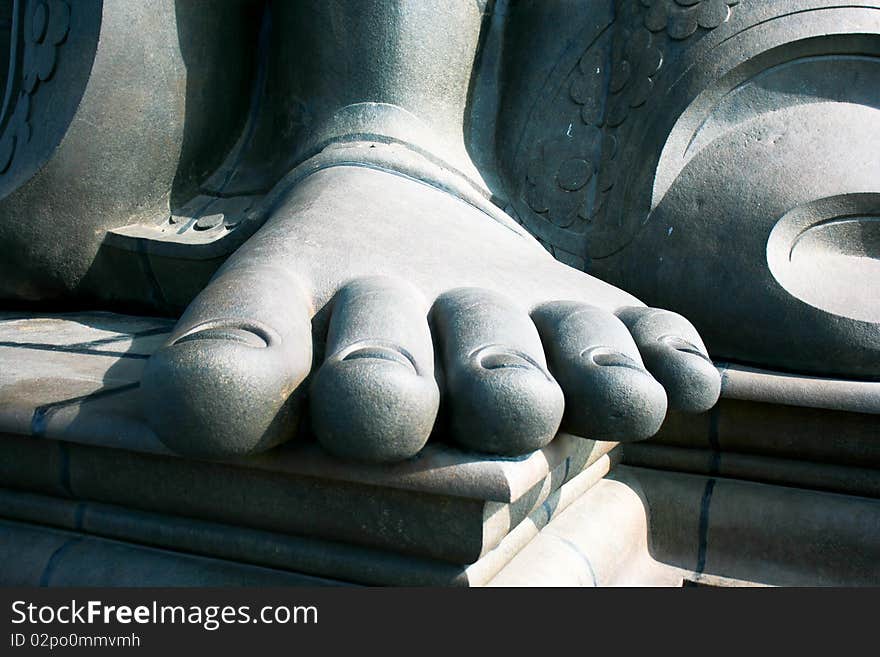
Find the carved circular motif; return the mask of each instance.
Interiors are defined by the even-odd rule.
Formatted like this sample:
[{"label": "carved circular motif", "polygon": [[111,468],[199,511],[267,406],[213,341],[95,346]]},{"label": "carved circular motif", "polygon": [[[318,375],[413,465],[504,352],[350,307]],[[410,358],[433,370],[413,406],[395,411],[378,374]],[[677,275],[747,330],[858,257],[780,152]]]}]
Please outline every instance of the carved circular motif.
[{"label": "carved circular motif", "polygon": [[727,3],[722,0],[706,0],[700,4],[697,14],[697,19],[699,26],[708,29],[713,29],[719,26],[730,18],[730,8]]},{"label": "carved circular motif", "polygon": [[524,199],[533,212],[546,216],[554,225],[565,228],[573,224],[583,213],[590,183],[597,171],[595,164],[601,151],[601,132],[597,126],[571,125],[563,135],[540,142],[533,150],[533,155],[529,162]]},{"label": "carved circular motif", "polygon": [[33,12],[31,26],[31,37],[34,42],[39,44],[43,42],[47,31],[49,19],[49,13],[47,5],[41,2],[37,6]]},{"label": "carved circular motif", "polygon": [[685,39],[695,33],[698,27],[709,29],[715,29],[730,18],[730,7],[739,4],[739,0],[641,0],[641,4],[648,8],[644,18],[644,27],[653,32],[661,32],[665,30],[672,39],[680,40]]},{"label": "carved circular motif", "polygon": [[590,161],[579,158],[571,158],[562,162],[556,175],[558,185],[565,191],[572,192],[579,190],[588,182],[593,175],[594,171],[593,165]]},{"label": "carved circular motif", "polygon": [[49,20],[48,35],[48,39],[51,44],[58,45],[64,41],[68,33],[70,25],[70,8],[67,3],[62,0],[53,0]]}]

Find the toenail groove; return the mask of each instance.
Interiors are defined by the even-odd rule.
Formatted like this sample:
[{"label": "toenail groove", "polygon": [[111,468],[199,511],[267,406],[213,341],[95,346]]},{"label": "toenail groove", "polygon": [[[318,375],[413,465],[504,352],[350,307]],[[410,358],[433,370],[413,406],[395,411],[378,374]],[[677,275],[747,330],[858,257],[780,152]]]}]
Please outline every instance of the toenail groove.
[{"label": "toenail groove", "polygon": [[413,373],[419,374],[414,357],[407,350],[396,344],[380,340],[361,340],[347,346],[335,353],[330,359],[341,361],[349,361],[361,359],[377,359],[395,363],[411,369]]},{"label": "toenail groove", "polygon": [[539,372],[549,379],[549,375],[545,371],[543,367],[526,354],[504,345],[495,344],[481,347],[471,352],[470,357],[482,368],[487,370],[516,369],[530,370]]},{"label": "toenail groove", "polygon": [[218,340],[234,342],[254,348],[266,348],[278,340],[274,331],[255,322],[248,322],[216,320],[197,325],[172,342],[172,346],[187,342],[199,340]]},{"label": "toenail groove", "polygon": [[532,365],[517,355],[512,353],[496,353],[484,355],[479,363],[483,368],[489,370],[509,368],[528,369],[532,369]]},{"label": "toenail groove", "polygon": [[646,372],[646,370],[633,359],[620,352],[607,347],[592,347],[581,352],[580,356],[587,358],[597,365],[604,367],[624,367],[636,370],[640,372]]},{"label": "toenail groove", "polygon": [[677,351],[697,356],[706,361],[711,362],[707,355],[702,352],[697,346],[679,336],[671,335],[663,335],[657,340],[660,342],[671,347]]}]

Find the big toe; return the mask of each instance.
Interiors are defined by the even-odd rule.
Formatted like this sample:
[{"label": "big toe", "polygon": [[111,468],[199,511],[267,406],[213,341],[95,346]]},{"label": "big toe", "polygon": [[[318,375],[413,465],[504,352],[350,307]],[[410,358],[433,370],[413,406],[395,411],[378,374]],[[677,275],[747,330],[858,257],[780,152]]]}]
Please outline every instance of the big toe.
[{"label": "big toe", "polygon": [[301,384],[310,371],[312,345],[307,302],[296,282],[288,277],[259,270],[234,270],[219,276],[195,299],[177,325],[171,339],[147,361],[141,382],[142,404],[147,421],[163,443],[175,452],[196,457],[224,457],[248,454],[266,449],[291,438],[296,432]]}]

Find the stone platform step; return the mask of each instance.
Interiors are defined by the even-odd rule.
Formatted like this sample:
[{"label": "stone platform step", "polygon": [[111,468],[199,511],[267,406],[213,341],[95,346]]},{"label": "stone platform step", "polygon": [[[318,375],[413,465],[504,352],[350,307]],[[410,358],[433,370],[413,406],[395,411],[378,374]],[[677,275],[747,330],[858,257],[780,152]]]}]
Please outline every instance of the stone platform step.
[{"label": "stone platform step", "polygon": [[701,415],[669,414],[658,435],[642,443],[625,445],[624,462],[636,466],[734,478],[878,498],[880,494],[880,382],[852,381],[767,372],[727,365],[720,368],[723,375],[722,398],[714,408]]},{"label": "stone platform step", "polygon": [[[496,562],[475,577],[469,569],[447,581],[425,576],[416,560],[386,554],[387,563],[370,572],[363,555],[321,555],[321,545],[311,545],[312,561],[336,557],[350,569],[361,568],[367,583],[376,583],[379,570],[397,574],[397,582],[413,585],[460,584],[500,586],[775,586],[852,586],[880,584],[880,500],[737,480],[620,466],[612,474],[568,494],[566,486],[556,493],[573,498],[559,504],[543,528],[534,514],[505,540],[521,534],[509,557]],[[0,521],[0,584],[97,585],[307,585],[340,583],[337,579],[244,564],[237,559],[208,558],[178,550],[162,549],[4,519]],[[98,504],[79,510],[81,528],[91,529],[147,520],[143,531],[155,532],[157,519],[138,514],[120,519]],[[78,512],[51,505],[43,520],[60,523],[59,514]],[[262,543],[265,536],[239,543],[246,551]],[[15,507],[39,510],[41,504],[33,499]],[[278,545],[268,541],[263,552],[277,551]],[[82,520],[91,514],[95,525]],[[409,569],[410,579],[400,579]]]},{"label": "stone platform step", "polygon": [[745,453],[723,452],[706,449],[686,448],[660,444],[627,445],[624,454],[624,462],[630,465],[663,470],[732,478],[876,498],[880,498],[880,469],[827,464],[795,458],[779,458]]},{"label": "stone platform step", "polygon": [[621,465],[555,518],[488,583],[492,586],[684,586],[696,584],[707,586],[781,585],[787,586],[880,586],[880,500],[727,478],[701,476]]},{"label": "stone platform step", "polygon": [[[442,586],[480,586],[485,584],[511,560],[547,524],[604,477],[610,471],[615,452],[605,456],[550,494],[492,550],[472,564],[455,564],[338,542],[271,532],[171,515],[145,512],[114,505],[65,499],[9,489],[0,489],[0,519],[72,530],[80,535],[112,539],[246,564],[369,585]],[[7,573],[13,562],[0,562],[0,584],[18,581],[15,569]],[[64,581],[69,582],[78,575],[68,572]]]},{"label": "stone platform step", "polygon": [[670,413],[657,435],[641,444],[654,446],[660,445],[809,461],[817,463],[866,468],[880,468],[880,414],[772,403],[764,400],[739,400],[727,398],[723,389],[722,398],[710,412],[698,415]]},{"label": "stone platform step", "polygon": [[611,477],[627,484],[639,500],[630,495],[630,518],[644,513],[651,540],[640,553],[639,566],[618,570],[622,573],[640,572],[643,583],[675,576],[703,584],[746,581],[783,585],[852,585],[880,583],[880,382],[842,380],[762,371],[742,366],[722,365],[722,399],[710,412],[697,416],[670,413],[658,435],[642,443],[625,445],[622,465]]},{"label": "stone platform step", "polygon": [[0,486],[76,500],[107,503],[130,508],[260,530],[326,539],[460,564],[472,563],[486,554],[535,509],[541,507],[553,492],[605,456],[612,445],[574,442],[570,453],[542,478],[511,501],[505,502],[455,495],[455,490],[431,493],[346,481],[333,478],[202,461],[3,434],[0,438]]},{"label": "stone platform step", "polygon": [[710,412],[700,415],[669,414],[659,434],[648,441],[623,445],[623,464],[552,521],[492,580],[489,585],[656,585],[660,586],[831,585],[880,585],[880,382],[848,381],[764,371],[722,363],[722,399]]}]

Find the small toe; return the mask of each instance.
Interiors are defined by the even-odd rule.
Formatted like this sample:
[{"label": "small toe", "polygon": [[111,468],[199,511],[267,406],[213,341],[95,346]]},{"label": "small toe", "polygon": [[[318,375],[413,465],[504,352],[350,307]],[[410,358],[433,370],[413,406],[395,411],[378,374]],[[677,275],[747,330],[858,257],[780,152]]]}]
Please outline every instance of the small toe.
[{"label": "small toe", "polygon": [[394,462],[414,456],[425,444],[432,430],[439,406],[439,390],[434,377],[433,348],[427,321],[427,304],[418,291],[405,282],[385,277],[371,277],[356,280],[342,288],[334,299],[329,328],[325,361],[315,376],[310,393],[311,423],[317,439],[329,451],[340,457],[369,462]]},{"label": "small toe", "polygon": [[720,374],[710,359],[705,346],[697,331],[688,320],[674,312],[646,307],[627,307],[618,311],[617,315],[628,328],[636,343],[647,367],[666,389],[671,409],[697,413],[707,411],[719,400],[721,386]]},{"label": "small toe", "polygon": [[449,416],[449,428],[452,438],[461,445],[477,451],[506,455],[520,455],[539,449],[551,441],[558,430],[564,407],[562,391],[549,373],[538,333],[528,314],[502,295],[481,289],[461,288],[442,295],[435,303],[432,316],[441,350],[445,381],[444,407]]},{"label": "small toe", "polygon": [[141,397],[145,418],[162,442],[175,452],[193,457],[214,458],[244,455],[264,450],[291,438],[296,433],[301,396],[299,390],[311,367],[312,347],[308,302],[297,281],[282,271],[233,269],[215,278],[193,302],[178,323],[168,342],[148,360],[141,381]]},{"label": "small toe", "polygon": [[552,372],[565,393],[565,413],[563,429],[580,436],[601,440],[632,441],[644,439],[656,433],[665,417],[667,402],[663,387],[644,367],[635,343],[623,323],[610,312],[579,302],[560,301],[543,305],[535,309],[532,316],[542,338]]}]

